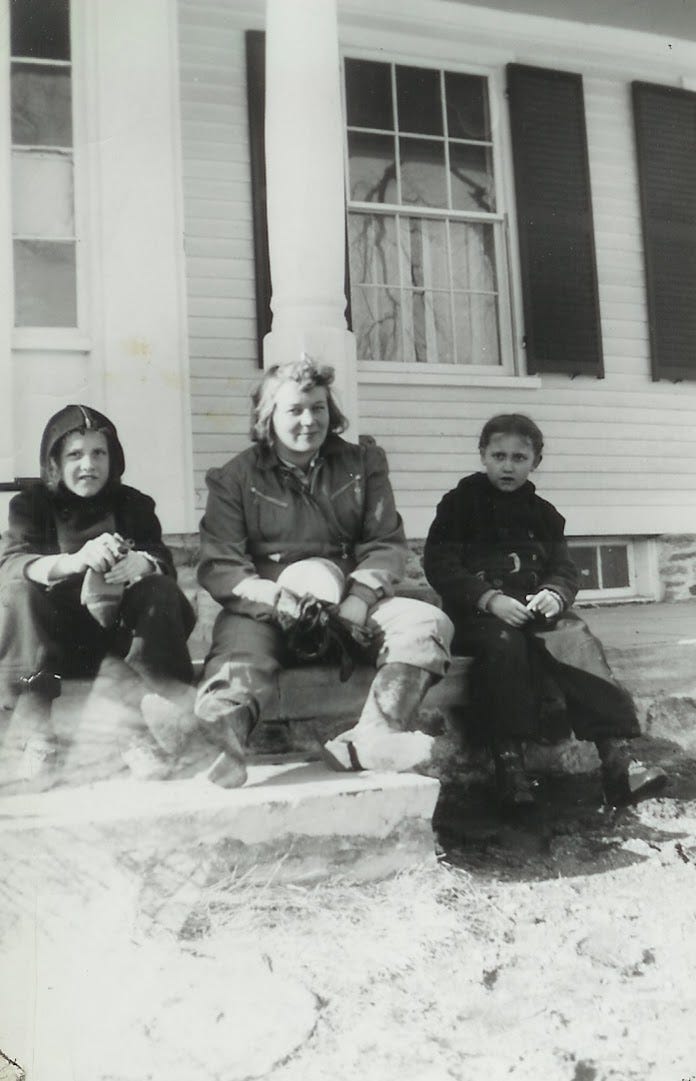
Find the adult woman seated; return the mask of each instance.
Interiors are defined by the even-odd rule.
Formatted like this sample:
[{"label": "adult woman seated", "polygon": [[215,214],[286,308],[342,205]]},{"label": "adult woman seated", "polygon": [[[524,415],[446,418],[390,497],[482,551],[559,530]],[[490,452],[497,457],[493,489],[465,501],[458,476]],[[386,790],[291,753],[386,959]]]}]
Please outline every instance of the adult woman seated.
[{"label": "adult woman seated", "polygon": [[222,752],[209,777],[225,787],[237,787],[246,781],[245,747],[274,690],[277,671],[292,660],[288,642],[303,610],[298,598],[308,594],[335,605],[334,613],[347,629],[363,628],[373,636],[372,658],[378,669],[357,725],[324,746],[325,760],[335,769],[379,768],[408,771],[429,758],[432,740],[426,733],[405,731],[429,686],[442,676],[448,666],[452,624],[440,610],[422,602],[392,595],[405,567],[406,547],[402,522],[396,510],[385,455],[378,446],[351,444],[338,435],[348,426],[331,393],[334,371],[307,358],[269,369],[253,397],[251,447],[207,475],[208,501],[201,527],[200,582],[223,607],[214,626],[213,640],[194,711]]}]

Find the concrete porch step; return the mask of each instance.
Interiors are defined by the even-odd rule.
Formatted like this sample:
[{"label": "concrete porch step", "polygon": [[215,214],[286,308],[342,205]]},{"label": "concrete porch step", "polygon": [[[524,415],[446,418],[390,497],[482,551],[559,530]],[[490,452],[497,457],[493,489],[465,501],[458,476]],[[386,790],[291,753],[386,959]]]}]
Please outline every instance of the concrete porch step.
[{"label": "concrete porch step", "polygon": [[438,781],[410,774],[335,774],[319,763],[284,761],[252,763],[246,787],[229,792],[202,781],[140,782],[123,777],[44,792],[40,796],[20,795],[0,798],[0,859],[4,868],[3,913],[27,914],[38,910],[42,923],[59,917],[61,905],[85,904],[116,884],[124,896],[131,896],[137,914],[177,932],[194,905],[202,885],[233,889],[241,882],[263,885],[276,880],[306,883],[336,874],[354,881],[378,878],[435,857],[431,821],[439,790]]}]

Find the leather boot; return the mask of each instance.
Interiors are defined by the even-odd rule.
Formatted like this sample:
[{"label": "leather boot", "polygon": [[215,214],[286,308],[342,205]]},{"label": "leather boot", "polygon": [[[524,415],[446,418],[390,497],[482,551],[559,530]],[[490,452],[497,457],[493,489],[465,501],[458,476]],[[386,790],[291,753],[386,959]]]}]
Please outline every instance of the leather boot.
[{"label": "leather boot", "polygon": [[647,765],[634,758],[631,752],[629,741],[615,738],[605,738],[595,742],[600,759],[602,783],[606,802],[612,806],[624,806],[657,796],[668,784],[668,775],[661,767]]},{"label": "leather boot", "polygon": [[224,788],[242,787],[248,777],[245,761],[245,751],[258,720],[258,708],[252,698],[241,702],[230,697],[230,689],[226,680],[212,680],[202,687],[196,699],[195,712],[199,722],[200,731],[209,745],[218,748],[219,752],[212,762],[200,771],[198,775]]},{"label": "leather boot", "polygon": [[499,802],[508,810],[519,811],[532,807],[535,802],[533,791],[525,770],[521,742],[513,740],[496,741],[493,748],[496,784]]},{"label": "leather boot", "polygon": [[406,731],[426,692],[435,681],[435,676],[427,670],[400,662],[386,664],[377,671],[358,722],[355,726],[324,745],[323,754],[325,761],[332,769],[346,771],[369,769],[407,772],[426,765],[430,760],[434,738],[420,731]]}]

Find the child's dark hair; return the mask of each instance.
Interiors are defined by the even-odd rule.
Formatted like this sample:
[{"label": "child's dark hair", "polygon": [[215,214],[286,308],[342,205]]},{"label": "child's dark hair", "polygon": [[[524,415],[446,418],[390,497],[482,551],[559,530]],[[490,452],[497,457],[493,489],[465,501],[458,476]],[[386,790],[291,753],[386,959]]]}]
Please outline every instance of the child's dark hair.
[{"label": "child's dark hair", "polygon": [[523,414],[510,413],[512,414],[498,414],[488,420],[482,429],[479,440],[479,450],[484,451],[495,434],[514,435],[530,441],[536,458],[541,460],[544,443],[543,435],[540,429],[531,418]]}]

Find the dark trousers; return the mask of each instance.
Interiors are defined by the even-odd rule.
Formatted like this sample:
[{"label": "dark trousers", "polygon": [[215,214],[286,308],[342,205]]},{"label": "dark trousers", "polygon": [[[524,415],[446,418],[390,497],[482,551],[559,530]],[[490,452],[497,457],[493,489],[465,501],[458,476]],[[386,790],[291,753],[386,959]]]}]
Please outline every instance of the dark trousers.
[{"label": "dark trousers", "polygon": [[[568,734],[571,728],[577,738],[592,741],[608,737],[631,738],[640,732],[632,697],[615,679],[607,662],[601,642],[594,637],[584,622],[572,611],[564,614],[550,627],[529,625],[523,629],[514,628],[488,614],[456,621],[454,653],[475,657],[471,675],[472,697],[475,715],[469,735],[474,742],[485,743],[512,738],[536,740]],[[545,730],[541,707],[544,682],[549,676],[565,699],[567,719],[566,732]]]},{"label": "dark trousers", "polygon": [[11,707],[17,698],[16,680],[42,669],[67,677],[93,677],[108,653],[125,658],[130,667],[144,679],[156,682],[161,679],[192,683],[193,672],[186,642],[195,622],[193,609],[172,578],[150,574],[125,590],[116,626],[104,629],[80,603],[81,580],[69,579],[49,589],[25,579],[12,580],[0,587],[0,705]]}]

